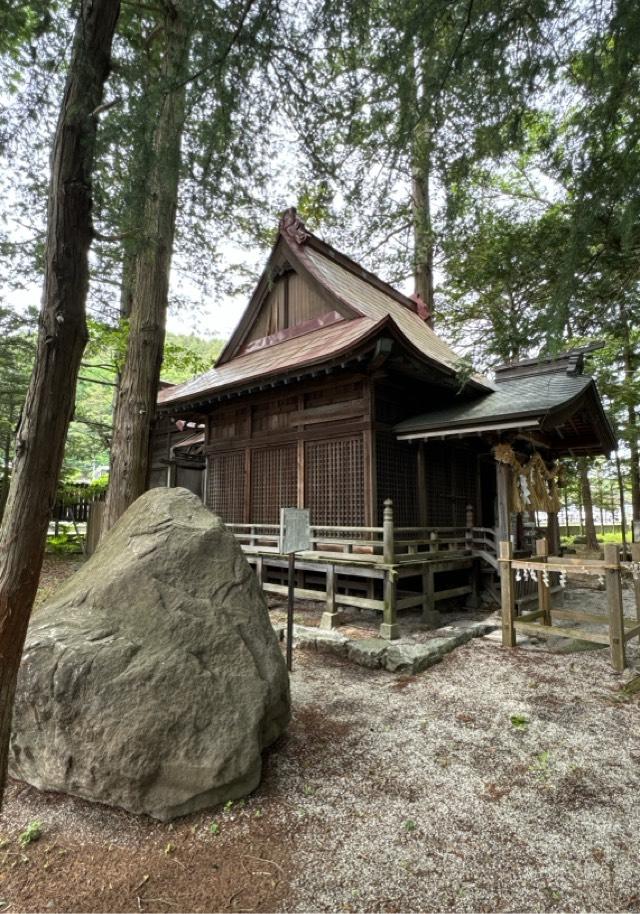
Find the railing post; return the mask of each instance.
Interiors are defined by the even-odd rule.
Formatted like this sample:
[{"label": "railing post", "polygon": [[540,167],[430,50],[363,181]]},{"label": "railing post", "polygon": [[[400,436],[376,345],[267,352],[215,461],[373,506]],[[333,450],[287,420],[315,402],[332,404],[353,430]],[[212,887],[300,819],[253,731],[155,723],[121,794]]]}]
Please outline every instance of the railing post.
[{"label": "railing post", "polygon": [[340,624],[341,620],[340,614],[337,610],[336,601],[336,578],[335,565],[329,563],[326,567],[326,597],[325,610],[322,615],[319,628],[326,630],[335,628]]},{"label": "railing post", "polygon": [[[539,609],[542,613],[543,624],[547,625],[551,625],[550,580],[548,587],[544,582],[542,573],[538,573],[538,601]],[[549,552],[548,540],[545,537],[536,541],[536,554],[537,558],[540,562],[547,563]]]},{"label": "railing post", "polygon": [[438,551],[438,534],[435,530],[430,533],[430,542],[429,551],[434,553]]},{"label": "railing post", "polygon": [[473,549],[473,538],[474,512],[473,505],[469,503],[466,506],[466,518],[465,543],[466,551],[471,552]]},{"label": "railing post", "polygon": [[391,499],[384,500],[383,521],[383,560],[385,564],[390,565],[395,564],[395,543],[393,509],[393,503]]},{"label": "railing post", "polygon": [[[633,581],[634,593],[635,597],[636,615],[638,621],[640,624],[640,574],[634,573]],[[635,564],[640,564],[640,542],[631,543],[631,561]]]},{"label": "railing post", "polygon": [[623,612],[618,545],[609,543],[604,545],[605,576],[609,622],[609,635],[612,665],[617,672],[622,672],[626,665],[625,652]]},{"label": "railing post", "polygon": [[[390,640],[399,638],[399,629],[397,623],[397,586],[396,582],[397,572],[394,567],[388,567],[384,573],[384,598],[383,621],[380,627],[380,637]],[[387,498],[384,502],[383,519],[383,561],[385,565],[394,566],[396,558],[395,553],[395,540],[393,510],[393,501]]]},{"label": "railing post", "polygon": [[514,626],[515,606],[514,577],[511,564],[513,552],[513,547],[510,541],[500,541],[500,563],[502,632],[502,647],[516,647],[516,638]]}]

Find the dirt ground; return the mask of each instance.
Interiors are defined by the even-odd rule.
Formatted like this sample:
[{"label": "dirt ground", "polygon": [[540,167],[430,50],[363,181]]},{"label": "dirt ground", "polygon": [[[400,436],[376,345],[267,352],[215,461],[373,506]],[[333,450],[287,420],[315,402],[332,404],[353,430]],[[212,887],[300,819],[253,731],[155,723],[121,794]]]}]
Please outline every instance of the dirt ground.
[{"label": "dirt ground", "polygon": [[[323,653],[295,651],[292,684],[294,718],[288,734],[266,755],[263,784],[246,802],[189,817],[167,825],[12,782],[0,822],[0,911],[615,911],[640,910],[640,873],[637,836],[640,831],[640,693],[622,687],[638,672],[632,668],[621,677],[612,672],[606,650],[551,654],[544,645],[504,652],[493,638],[472,640],[418,677],[405,677],[364,669]],[[35,820],[42,822],[42,837],[21,848],[18,836]],[[598,593],[572,592],[571,601],[598,601]]]}]

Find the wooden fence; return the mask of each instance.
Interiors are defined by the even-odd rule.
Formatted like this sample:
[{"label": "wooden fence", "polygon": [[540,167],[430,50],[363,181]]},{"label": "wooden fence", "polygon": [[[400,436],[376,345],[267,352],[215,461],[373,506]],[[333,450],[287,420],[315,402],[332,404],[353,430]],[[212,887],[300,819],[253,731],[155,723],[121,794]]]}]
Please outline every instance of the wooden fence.
[{"label": "wooden fence", "polygon": [[[547,540],[537,540],[535,559],[527,560],[514,559],[511,542],[500,542],[502,629],[502,643],[504,647],[515,647],[517,632],[540,636],[556,636],[582,640],[609,646],[613,668],[620,673],[626,666],[625,646],[630,639],[640,636],[640,543],[633,544],[631,562],[621,562],[619,547],[615,544],[605,544],[604,549],[604,560],[598,560],[549,556]],[[569,574],[595,575],[606,585],[606,613],[595,613],[553,606],[551,596],[552,576],[558,576],[563,587]],[[538,598],[538,610],[517,614],[515,599],[516,580],[523,577],[537,582]],[[624,619],[622,597],[622,577],[626,572],[632,574],[635,597],[636,620]],[[600,626],[605,630],[599,631],[563,627],[555,624],[555,618]]]}]

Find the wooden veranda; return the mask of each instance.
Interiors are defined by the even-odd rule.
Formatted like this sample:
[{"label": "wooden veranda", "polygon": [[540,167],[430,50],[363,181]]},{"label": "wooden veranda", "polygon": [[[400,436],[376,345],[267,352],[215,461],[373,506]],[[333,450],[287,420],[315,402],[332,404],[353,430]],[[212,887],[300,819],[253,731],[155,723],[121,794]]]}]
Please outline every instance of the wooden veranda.
[{"label": "wooden veranda", "polygon": [[[333,628],[340,624],[342,607],[373,610],[382,614],[381,636],[390,639],[398,638],[398,612],[420,608],[423,622],[433,628],[439,621],[438,604],[446,600],[464,598],[469,606],[478,606],[480,585],[480,561],[490,557],[496,564],[494,530],[476,527],[401,527],[395,525],[392,500],[385,501],[382,527],[355,527],[316,525],[311,528],[313,549],[297,555],[295,598],[322,602],[325,607],[320,627]],[[275,524],[228,524],[229,528],[237,537],[265,592],[280,596],[286,596],[287,557],[278,553],[279,526]]]}]

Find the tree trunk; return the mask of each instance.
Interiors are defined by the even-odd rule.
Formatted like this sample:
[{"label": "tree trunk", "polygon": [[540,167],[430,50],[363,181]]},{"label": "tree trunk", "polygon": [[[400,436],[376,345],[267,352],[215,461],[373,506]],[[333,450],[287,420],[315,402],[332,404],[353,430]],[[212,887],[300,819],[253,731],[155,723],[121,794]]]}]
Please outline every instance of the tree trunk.
[{"label": "tree trunk", "polygon": [[640,449],[638,444],[640,432],[638,426],[635,406],[629,404],[628,411],[629,445],[630,455],[629,459],[630,465],[629,479],[630,481],[632,505],[632,538],[635,538],[635,531],[640,528]]},{"label": "tree trunk", "polygon": [[624,481],[622,472],[620,459],[618,450],[615,454],[616,473],[618,484],[619,495],[621,515],[621,533],[623,548],[623,557],[626,557],[627,538],[626,523],[626,513],[624,499]]},{"label": "tree trunk", "polygon": [[587,459],[583,457],[578,460],[582,502],[584,507],[586,543],[587,549],[594,551],[599,548],[597,538],[593,514],[593,505],[591,489],[588,471],[588,463]]},{"label": "tree trunk", "polygon": [[430,202],[430,174],[428,153],[426,149],[415,154],[412,169],[412,203],[414,248],[414,291],[424,302],[427,307],[429,326],[433,325],[434,302],[433,273],[434,244]]},{"label": "tree trunk", "polygon": [[157,115],[144,216],[143,239],[136,253],[136,257],[127,352],[117,397],[111,453],[111,469],[102,527],[103,535],[145,490],[147,482],[150,432],[154,414],[164,345],[171,259],[174,240],[179,178],[181,141],[185,114],[185,85],[183,80],[188,44],[188,35],[180,14],[172,4],[166,4],[164,27],[165,46],[162,77],[164,90]]},{"label": "tree trunk", "polygon": [[[10,467],[11,445],[11,440],[8,430],[6,437],[3,443],[3,460],[2,477],[0,480],[0,523],[3,517],[9,489],[10,481]],[[11,402],[9,413],[10,420],[12,417],[13,405]]]},{"label": "tree trunk", "polygon": [[40,574],[49,519],[54,502],[67,431],[74,407],[76,379],[87,337],[85,311],[88,282],[88,254],[92,237],[91,186],[98,109],[109,70],[111,46],[119,9],[119,0],[83,0],[77,21],[69,69],[52,151],[44,283],[36,358],[16,440],[16,452],[9,495],[0,532],[0,801],[6,778],[13,698],[24,641]]},{"label": "tree trunk", "polygon": [[[640,430],[638,422],[637,407],[635,402],[629,400],[627,408],[628,441],[630,453],[630,470],[629,477],[631,490],[632,508],[632,540],[635,536],[635,531],[640,525]],[[631,391],[638,367],[638,360],[631,340],[630,323],[625,305],[621,302],[620,313],[624,341],[623,350],[624,380],[626,387]]]}]

